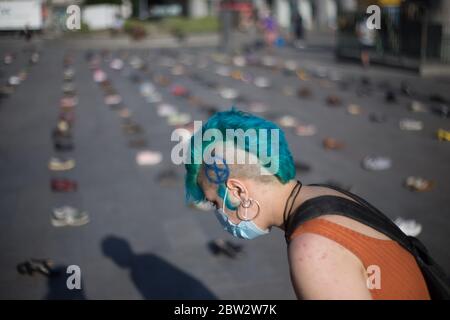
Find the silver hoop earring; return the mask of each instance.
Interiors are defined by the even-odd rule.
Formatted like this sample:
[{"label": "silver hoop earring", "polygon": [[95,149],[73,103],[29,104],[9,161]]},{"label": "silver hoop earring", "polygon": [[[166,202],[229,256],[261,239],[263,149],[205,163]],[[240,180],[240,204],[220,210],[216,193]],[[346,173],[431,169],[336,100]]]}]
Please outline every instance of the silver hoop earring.
[{"label": "silver hoop earring", "polygon": [[[260,211],[260,205],[258,201],[250,198],[247,200],[242,201],[236,212],[238,217],[241,221],[249,221],[254,219],[259,215]],[[256,204],[257,210],[255,216],[250,219],[247,219],[247,213],[249,208],[253,206],[253,204]],[[245,218],[242,217],[240,213],[239,207],[241,207],[245,209],[245,215],[244,213]]]}]

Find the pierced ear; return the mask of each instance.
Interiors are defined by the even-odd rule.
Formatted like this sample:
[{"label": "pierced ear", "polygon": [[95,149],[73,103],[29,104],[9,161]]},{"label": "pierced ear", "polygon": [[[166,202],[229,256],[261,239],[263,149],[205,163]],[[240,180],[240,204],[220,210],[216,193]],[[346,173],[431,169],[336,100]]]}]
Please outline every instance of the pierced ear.
[{"label": "pierced ear", "polygon": [[231,194],[237,199],[244,200],[248,198],[248,191],[244,184],[240,181],[236,179],[228,179],[227,184],[228,189],[229,189]]}]

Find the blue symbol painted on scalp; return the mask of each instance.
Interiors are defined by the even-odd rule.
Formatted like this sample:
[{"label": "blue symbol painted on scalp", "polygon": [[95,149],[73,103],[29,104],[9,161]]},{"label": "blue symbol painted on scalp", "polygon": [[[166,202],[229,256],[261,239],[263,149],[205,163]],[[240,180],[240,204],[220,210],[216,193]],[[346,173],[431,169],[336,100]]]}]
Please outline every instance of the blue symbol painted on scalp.
[{"label": "blue symbol painted on scalp", "polygon": [[[220,184],[226,182],[229,176],[229,168],[224,158],[215,157],[213,163],[211,164],[205,164],[205,173],[207,178],[209,182],[216,184]],[[223,168],[219,167],[217,161],[216,163],[216,159],[220,159],[222,163],[225,166]],[[215,177],[211,177],[210,172],[213,171],[215,175]]]}]

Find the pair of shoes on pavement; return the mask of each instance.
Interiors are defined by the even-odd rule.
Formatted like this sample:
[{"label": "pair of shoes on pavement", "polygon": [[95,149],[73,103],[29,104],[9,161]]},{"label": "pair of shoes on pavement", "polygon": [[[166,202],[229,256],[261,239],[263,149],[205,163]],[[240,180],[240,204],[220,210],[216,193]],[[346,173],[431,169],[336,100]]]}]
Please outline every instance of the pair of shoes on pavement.
[{"label": "pair of shoes on pavement", "polygon": [[36,273],[42,274],[46,276],[53,276],[59,274],[59,271],[54,268],[54,262],[48,259],[36,259],[32,258],[17,265],[17,271],[22,275],[28,275],[32,276]]},{"label": "pair of shoes on pavement", "polygon": [[77,191],[78,187],[78,185],[76,181],[64,178],[52,178],[50,182],[50,186],[52,191],[55,192],[73,192]]},{"label": "pair of shoes on pavement", "polygon": [[323,140],[323,147],[328,150],[339,150],[344,148],[344,143],[334,138],[328,137]]},{"label": "pair of shoes on pavement", "polygon": [[405,187],[410,190],[412,191],[419,192],[424,192],[429,191],[434,187],[435,183],[434,181],[426,179],[421,177],[413,176],[409,176],[405,181]]},{"label": "pair of shoes on pavement", "polygon": [[62,206],[64,207],[54,208],[51,218],[51,222],[54,227],[73,226],[81,226],[86,224],[90,222],[89,216],[86,211],[81,211],[73,207],[69,206]]},{"label": "pair of shoes on pavement", "polygon": [[71,158],[66,158],[52,157],[49,162],[48,165],[49,170],[54,171],[65,171],[73,169],[75,166],[75,160]]},{"label": "pair of shoes on pavement", "polygon": [[55,150],[58,151],[70,151],[74,149],[74,145],[72,139],[69,137],[57,137],[53,139],[54,147]]}]

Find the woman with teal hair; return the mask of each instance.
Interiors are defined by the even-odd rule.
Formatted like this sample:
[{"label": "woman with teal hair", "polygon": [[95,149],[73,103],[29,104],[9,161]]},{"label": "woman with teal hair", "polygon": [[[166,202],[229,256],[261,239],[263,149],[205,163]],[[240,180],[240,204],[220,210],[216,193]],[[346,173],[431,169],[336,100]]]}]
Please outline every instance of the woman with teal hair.
[{"label": "woman with teal hair", "polygon": [[[412,254],[380,231],[348,216],[355,211],[372,214],[376,209],[358,197],[345,191],[322,185],[304,185],[295,180],[295,165],[283,131],[273,123],[254,115],[234,109],[220,112],[211,117],[191,139],[189,156],[186,162],[186,197],[188,202],[210,202],[215,208],[215,214],[223,228],[234,236],[250,240],[269,233],[273,226],[285,230],[292,282],[297,296],[304,299],[430,299],[424,278]],[[305,210],[313,211],[328,210],[327,213],[295,226],[295,221]],[[373,271],[381,272],[382,282],[373,280]]]}]

